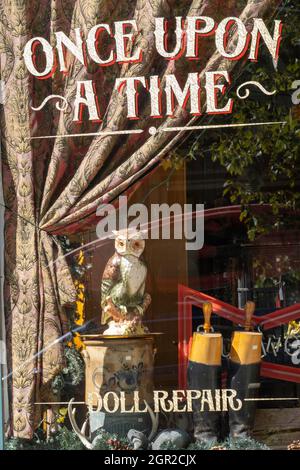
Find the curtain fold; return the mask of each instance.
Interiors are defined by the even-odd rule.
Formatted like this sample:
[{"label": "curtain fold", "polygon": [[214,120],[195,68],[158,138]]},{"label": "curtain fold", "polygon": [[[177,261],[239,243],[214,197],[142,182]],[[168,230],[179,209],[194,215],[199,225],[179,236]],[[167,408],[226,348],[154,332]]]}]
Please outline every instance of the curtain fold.
[{"label": "curtain fold", "polygon": [[[202,47],[200,61],[164,61],[158,59],[154,41],[154,17],[172,18],[176,16],[199,15],[211,16],[217,21],[226,16],[240,16],[246,25],[254,17],[267,17],[279,4],[280,0],[219,1],[189,0],[0,0],[0,42],[1,76],[5,90],[4,104],[1,108],[4,192],[6,209],[5,224],[5,293],[7,342],[10,350],[12,432],[16,437],[31,438],[35,424],[35,402],[49,397],[51,381],[64,364],[63,345],[58,339],[66,332],[66,320],[64,306],[74,301],[76,294],[70,271],[55,235],[81,231],[88,220],[94,217],[98,206],[113,200],[125,191],[164,157],[182,136],[182,132],[171,134],[162,132],[162,128],[190,124],[197,118],[191,119],[183,109],[176,108],[175,117],[150,122],[148,118],[149,102],[144,99],[140,121],[127,121],[125,92],[118,93],[114,88],[114,81],[119,77],[159,75],[163,83],[167,74],[174,73],[178,78],[190,71],[204,72],[208,70],[232,70],[237,62],[225,60],[214,49],[214,41],[208,38]],[[72,38],[75,28],[80,28],[84,37],[93,25],[135,18],[138,30],[131,53],[139,47],[143,50],[144,57],[142,63],[118,65],[102,68],[90,62],[85,68],[69,54],[65,55],[69,74],[56,73],[47,80],[36,80],[28,72],[22,59],[25,43],[34,36],[43,36],[55,45],[54,35],[55,31],[63,31]],[[37,107],[49,94],[60,94],[72,103],[77,80],[94,80],[102,111],[102,125],[86,122],[79,124],[72,122],[73,106],[59,113],[53,103],[49,103],[40,111],[33,111],[31,106]],[[138,136],[86,136],[67,138],[61,135],[127,129],[129,125],[143,130]],[[31,136],[55,135],[56,139],[30,140]],[[112,43],[108,37],[104,43],[108,53]],[[151,135],[148,130],[153,124],[157,129],[156,135]],[[236,35],[232,36],[228,47],[234,47]]]},{"label": "curtain fold", "polygon": [[[4,300],[3,296],[4,290],[4,215],[5,211],[3,194],[2,183],[2,169],[0,164],[0,342],[1,340],[0,349],[0,358],[1,356],[0,364],[2,374],[0,374],[1,378],[7,375],[6,352],[6,334],[4,310]],[[9,418],[8,391],[7,382],[1,382],[2,390],[2,394],[0,391],[0,396],[3,400],[3,416],[5,427],[6,429]],[[1,161],[1,148],[0,150],[0,163]],[[1,138],[1,132],[0,134],[0,140]]]}]

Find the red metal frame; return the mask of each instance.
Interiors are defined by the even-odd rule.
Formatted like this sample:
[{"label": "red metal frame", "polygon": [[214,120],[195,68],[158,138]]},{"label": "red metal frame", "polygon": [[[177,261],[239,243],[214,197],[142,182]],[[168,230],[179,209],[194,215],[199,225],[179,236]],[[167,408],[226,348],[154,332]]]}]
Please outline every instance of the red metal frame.
[{"label": "red metal frame", "polygon": [[[192,307],[196,306],[201,308],[204,302],[208,301],[212,303],[214,313],[236,324],[242,324],[244,320],[244,311],[217,299],[183,285],[178,285],[178,380],[180,389],[186,389],[186,375],[189,352],[192,336]],[[300,303],[298,303],[262,316],[253,316],[252,320],[253,326],[259,325],[266,330],[288,323],[289,321],[299,319],[300,315]],[[265,377],[300,383],[300,368],[294,367],[262,361],[261,370],[261,375]]]}]

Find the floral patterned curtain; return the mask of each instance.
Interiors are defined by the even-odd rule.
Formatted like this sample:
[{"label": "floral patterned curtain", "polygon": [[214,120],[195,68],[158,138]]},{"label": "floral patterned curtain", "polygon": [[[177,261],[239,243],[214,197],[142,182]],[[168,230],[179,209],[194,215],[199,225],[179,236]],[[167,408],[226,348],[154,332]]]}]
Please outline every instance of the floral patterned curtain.
[{"label": "floral patterned curtain", "polygon": [[[147,117],[149,113],[149,101],[143,99],[142,118],[138,121],[127,121],[125,94],[113,90],[116,77],[160,75],[163,85],[166,74],[186,75],[188,71],[232,70],[236,63],[222,58],[214,49],[214,40],[206,38],[205,47],[200,47],[201,61],[159,61],[154,44],[154,18],[203,15],[212,17],[217,21],[226,16],[239,16],[247,25],[253,17],[265,17],[273,12],[279,1],[273,0],[225,1],[215,0],[0,0],[0,39],[1,77],[4,93],[4,104],[1,108],[2,158],[5,206],[5,294],[7,341],[10,352],[9,361],[13,435],[29,439],[33,432],[37,408],[34,403],[49,399],[51,381],[63,365],[63,345],[58,340],[67,329],[63,307],[75,299],[74,286],[60,246],[54,235],[81,231],[93,221],[97,207],[116,198],[165,156],[182,136],[182,132],[171,134],[160,132],[161,128],[182,125],[193,121],[183,109],[176,108],[175,117],[154,122],[159,131],[152,135],[147,131],[153,124]],[[42,36],[55,46],[54,32],[61,31],[73,38],[74,28],[80,28],[84,37],[93,25],[134,18],[137,22],[138,32],[132,49],[140,47],[145,57],[141,63],[118,65],[102,68],[91,62],[83,67],[71,54],[67,54],[68,74],[57,72],[48,80],[39,80],[31,76],[24,65],[23,53],[26,42],[33,37]],[[71,103],[75,95],[77,80],[94,80],[103,112],[102,125],[86,122],[74,124],[72,106],[60,113],[51,101],[41,111],[32,111],[50,94],[62,95]],[[88,136],[69,138],[61,136],[68,134],[127,129],[129,125],[144,130],[141,134],[126,136]],[[31,140],[31,136],[51,136],[57,138]],[[228,47],[234,47],[237,35],[233,34]]]}]

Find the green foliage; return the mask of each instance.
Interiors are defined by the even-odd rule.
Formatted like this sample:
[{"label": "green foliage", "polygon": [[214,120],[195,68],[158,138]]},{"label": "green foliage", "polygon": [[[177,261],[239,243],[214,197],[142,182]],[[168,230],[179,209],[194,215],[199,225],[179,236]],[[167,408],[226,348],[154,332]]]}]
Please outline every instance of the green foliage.
[{"label": "green foliage", "polygon": [[247,437],[249,438],[234,438],[236,439],[230,438],[227,440],[225,445],[227,445],[230,451],[231,450],[270,450],[270,448],[266,445],[257,441],[254,439]]},{"label": "green foliage", "polygon": [[172,169],[175,170],[179,170],[183,167],[184,163],[187,163],[192,160],[195,160],[196,158],[193,151],[191,149],[187,154],[186,152],[179,149],[173,151],[171,151],[167,158],[162,159],[162,167],[166,170]]},{"label": "green foliage", "polygon": [[[209,450],[217,444],[212,444],[200,441],[197,441],[190,444],[189,445],[187,449],[190,450]],[[219,444],[218,445],[219,447]],[[221,447],[221,444],[220,445]]]},{"label": "green foliage", "polygon": [[110,434],[106,432],[104,432],[100,434],[95,447],[94,450],[132,450],[132,447],[127,438],[120,437],[115,434]]},{"label": "green foliage", "polygon": [[[217,161],[226,168],[229,177],[225,184],[223,195],[229,198],[230,203],[242,205],[243,209],[240,218],[248,227],[248,235],[250,240],[259,234],[264,233],[272,226],[275,217],[278,229],[286,223],[286,218],[280,215],[283,208],[291,213],[299,208],[300,195],[299,188],[299,172],[300,168],[299,149],[299,131],[296,127],[296,123],[290,114],[283,117],[278,107],[273,112],[273,117],[265,113],[264,109],[253,103],[247,105],[247,109],[234,116],[234,120],[238,122],[264,122],[274,120],[286,121],[285,126],[272,126],[268,129],[262,127],[246,131],[238,130],[233,137],[232,132],[228,132],[219,137],[212,146],[212,161]],[[266,214],[263,214],[264,220],[250,209],[252,204],[268,204],[271,208],[271,217],[266,218]]]},{"label": "green foliage", "polygon": [[85,448],[75,433],[71,431],[64,426],[62,426],[56,434],[51,438],[50,438],[48,442],[44,441],[43,445],[48,445],[50,450],[84,450]]},{"label": "green foliage", "polygon": [[170,440],[166,442],[161,445],[160,449],[163,450],[176,450],[177,448],[174,443]]},{"label": "green foliage", "polygon": [[61,427],[55,435],[51,437],[48,441],[43,437],[41,438],[36,434],[33,439],[29,441],[24,439],[10,439],[6,440],[5,445],[5,450],[83,450],[85,449],[83,445],[74,432],[70,431],[65,427]]},{"label": "green foliage", "polygon": [[52,383],[52,388],[53,392],[57,395],[63,391],[69,396],[73,395],[72,394],[72,388],[78,385],[83,381],[84,377],[84,362],[80,353],[74,346],[70,347],[66,346],[65,351],[66,367],[62,371],[62,372],[55,377]]},{"label": "green foliage", "polygon": [[[29,441],[24,439],[8,439],[5,443],[5,450],[83,450],[87,450],[75,433],[64,426],[62,426],[55,435],[52,436],[48,441],[43,437],[41,438],[36,434],[33,440]],[[103,432],[97,441],[97,445],[94,450],[130,450],[132,447],[126,438],[121,438],[111,433]]]},{"label": "green foliage", "polygon": [[[230,92],[224,96],[224,103],[231,97],[234,101],[231,123],[284,122],[286,124],[221,129],[217,131],[208,130],[202,137],[193,135],[189,151],[194,157],[209,157],[226,169],[228,177],[224,187],[223,196],[228,203],[241,205],[243,209],[241,219],[247,227],[249,240],[253,240],[258,235],[267,232],[272,228],[280,229],[289,221],[285,214],[289,213],[294,224],[295,210],[300,208],[300,182],[299,178],[300,162],[299,141],[300,131],[296,108],[292,103],[292,85],[295,80],[300,78],[300,69],[298,27],[299,17],[297,1],[285,0],[278,14],[283,23],[283,34],[278,63],[274,64],[266,47],[262,44],[259,51],[258,62],[248,61],[241,74],[233,84]],[[253,86],[249,85],[250,96],[244,100],[238,100],[235,93],[238,86],[247,81],[257,81],[270,91],[277,90],[274,96],[266,96]],[[267,217],[263,212],[263,217],[250,209],[253,204],[268,204],[272,210]],[[224,117],[215,117],[213,124],[224,124]],[[286,212],[282,214],[283,207]]]},{"label": "green foliage", "polygon": [[[75,249],[76,251],[77,249],[76,254],[78,254],[78,250],[81,246],[81,242],[79,241],[74,242],[74,241],[71,242],[69,238],[66,236],[58,236],[57,238],[62,248],[65,255],[67,255],[73,253]],[[81,279],[85,271],[84,267],[75,262],[76,257],[74,254],[71,259],[72,259],[72,263],[69,263],[69,267],[70,267],[73,279]]]},{"label": "green foliage", "polygon": [[264,444],[259,442],[249,437],[247,438],[229,438],[221,443],[211,443],[211,444],[203,442],[197,442],[193,443],[188,446],[188,450],[270,450],[270,448]]},{"label": "green foliage", "polygon": [[[47,442],[43,437],[36,435],[32,441],[20,439],[10,439],[5,442],[5,450],[86,450],[86,449],[75,433],[63,425]],[[210,444],[198,442],[193,443],[188,446],[187,450],[269,450],[269,447],[251,438],[229,439],[222,443],[214,443]],[[132,450],[132,446],[126,438],[121,438],[114,434],[103,432],[99,436],[95,450]],[[164,450],[175,450],[174,446],[170,444],[164,444]]]},{"label": "green foliage", "polygon": [[5,445],[5,450],[13,450],[11,451],[18,450],[32,450],[36,448],[32,442],[33,441],[29,441],[21,439],[16,438],[14,439],[10,439],[6,440]]}]

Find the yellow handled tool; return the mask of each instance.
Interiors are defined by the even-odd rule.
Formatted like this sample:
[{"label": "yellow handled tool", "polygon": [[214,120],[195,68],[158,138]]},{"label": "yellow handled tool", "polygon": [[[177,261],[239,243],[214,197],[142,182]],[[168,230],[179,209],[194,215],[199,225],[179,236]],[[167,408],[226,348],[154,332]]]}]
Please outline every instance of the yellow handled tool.
[{"label": "yellow handled tool", "polygon": [[209,302],[204,302],[203,305],[204,323],[204,332],[206,333],[210,333],[212,329],[211,326],[211,320],[212,308],[212,304]]},{"label": "yellow handled tool", "polygon": [[251,324],[253,315],[255,310],[255,303],[252,301],[247,301],[244,309],[245,311],[245,327],[244,325],[245,331],[250,331],[252,328]]}]

